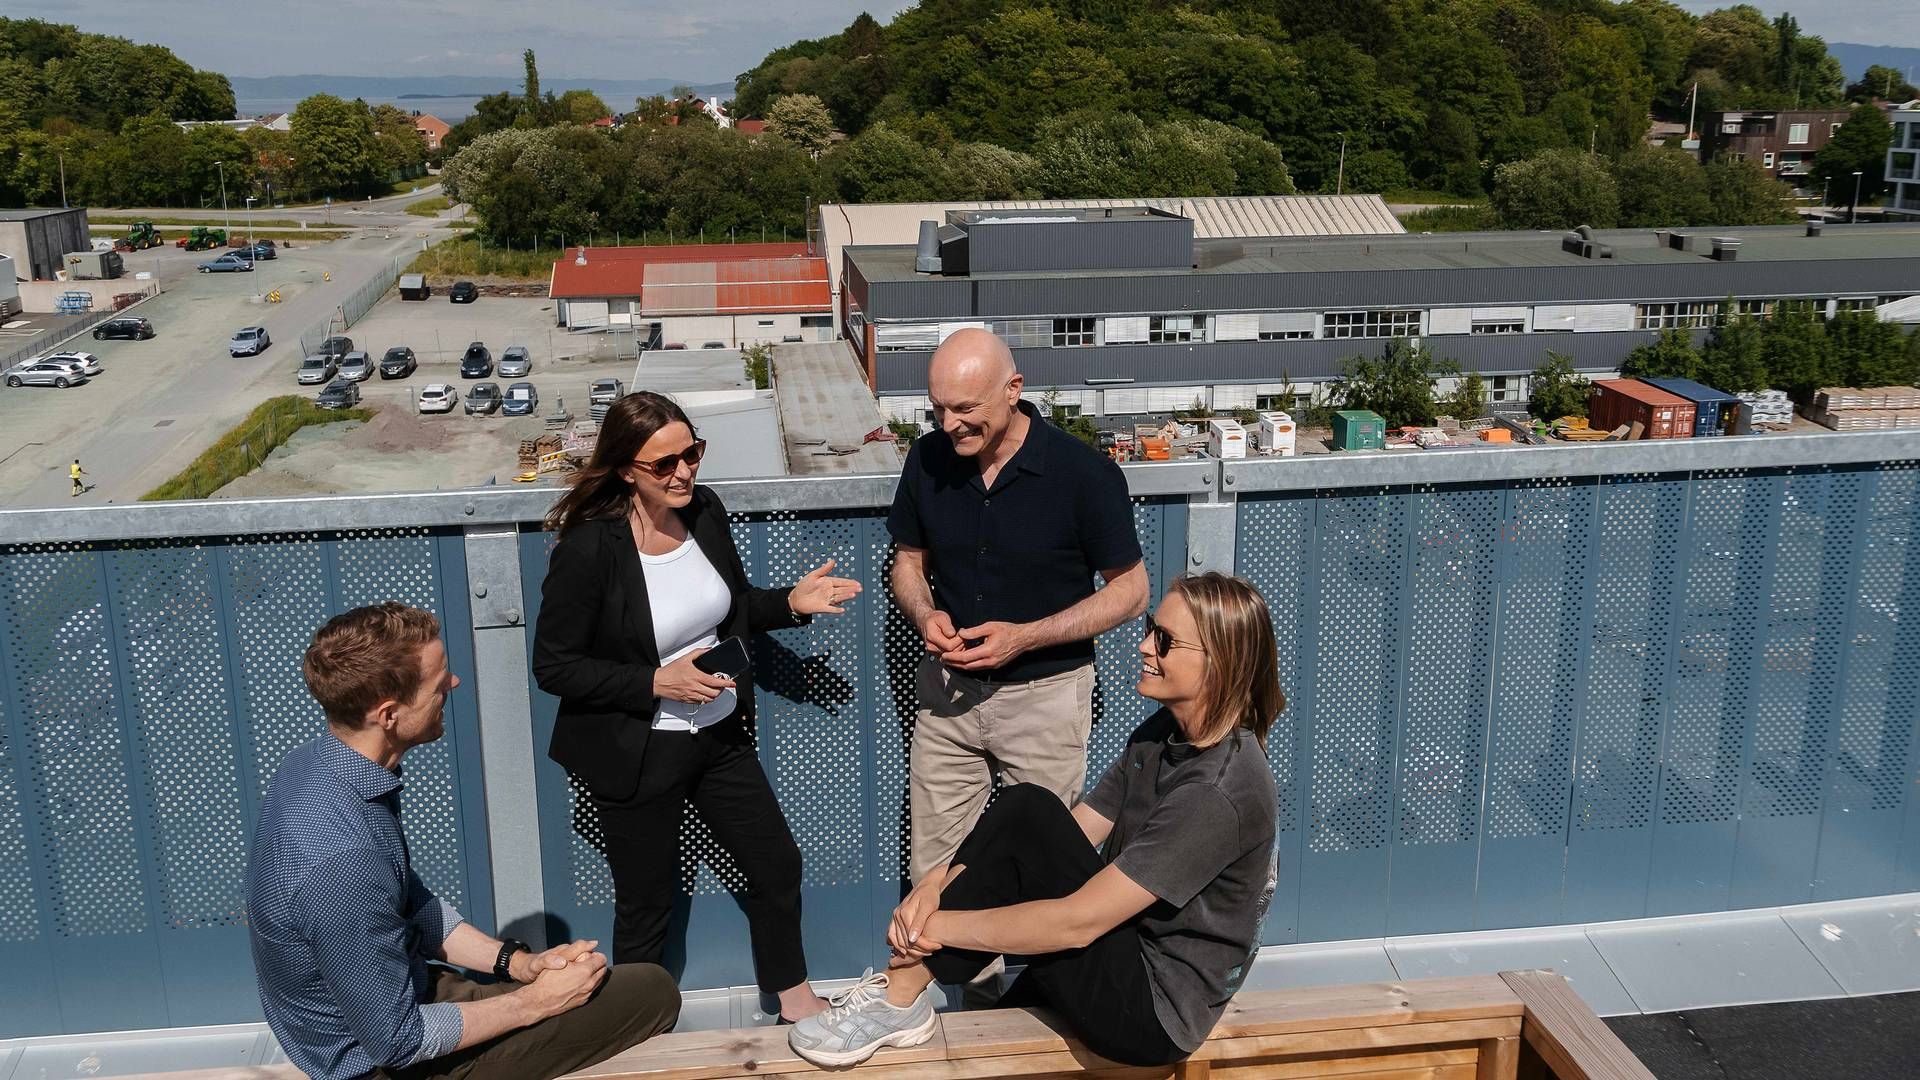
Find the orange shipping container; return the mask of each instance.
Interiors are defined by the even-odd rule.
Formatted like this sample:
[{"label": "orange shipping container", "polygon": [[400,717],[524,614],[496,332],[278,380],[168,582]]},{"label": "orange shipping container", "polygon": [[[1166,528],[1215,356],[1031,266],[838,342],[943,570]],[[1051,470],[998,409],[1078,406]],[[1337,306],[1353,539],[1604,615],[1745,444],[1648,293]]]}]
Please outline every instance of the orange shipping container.
[{"label": "orange shipping container", "polygon": [[1641,437],[1650,439],[1689,438],[1693,433],[1696,407],[1693,402],[1634,379],[1596,380],[1592,385],[1588,407],[1590,427],[1606,431],[1639,422],[1645,429]]}]

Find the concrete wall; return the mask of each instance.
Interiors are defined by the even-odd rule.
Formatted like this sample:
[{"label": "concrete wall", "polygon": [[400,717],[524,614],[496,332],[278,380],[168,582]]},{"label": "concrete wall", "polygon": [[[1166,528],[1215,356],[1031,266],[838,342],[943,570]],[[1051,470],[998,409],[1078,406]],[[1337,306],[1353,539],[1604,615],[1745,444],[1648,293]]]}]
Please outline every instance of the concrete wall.
[{"label": "concrete wall", "polygon": [[58,298],[66,292],[88,292],[94,297],[94,310],[98,311],[111,309],[115,294],[157,291],[157,285],[153,280],[141,281],[127,276],[113,280],[88,280],[69,282],[37,281],[18,284],[22,311],[47,313],[56,311]]}]

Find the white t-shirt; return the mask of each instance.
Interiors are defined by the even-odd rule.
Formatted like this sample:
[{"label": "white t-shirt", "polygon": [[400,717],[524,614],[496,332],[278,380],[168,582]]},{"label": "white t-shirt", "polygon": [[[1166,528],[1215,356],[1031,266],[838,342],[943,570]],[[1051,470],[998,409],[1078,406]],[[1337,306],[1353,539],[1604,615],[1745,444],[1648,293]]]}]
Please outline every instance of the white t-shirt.
[{"label": "white t-shirt", "polygon": [[[718,644],[717,629],[730,610],[732,599],[728,585],[691,537],[672,552],[662,555],[640,554],[648,590],[657,648],[663,667],[689,652]],[[730,687],[702,706],[661,697],[652,725],[655,730],[694,731],[715,724],[732,714],[737,704],[737,692]]]}]

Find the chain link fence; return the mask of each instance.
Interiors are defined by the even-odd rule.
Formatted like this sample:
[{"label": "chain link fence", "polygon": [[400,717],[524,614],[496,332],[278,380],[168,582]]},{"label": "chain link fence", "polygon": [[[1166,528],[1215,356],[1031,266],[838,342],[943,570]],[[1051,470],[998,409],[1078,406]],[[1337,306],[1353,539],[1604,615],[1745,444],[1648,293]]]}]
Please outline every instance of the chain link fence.
[{"label": "chain link fence", "polygon": [[90,312],[79,321],[62,326],[53,335],[44,337],[36,335],[0,353],[0,372],[32,356],[54,352],[71,340],[89,332],[101,323],[123,314],[137,314],[133,309],[146,300],[158,295],[159,291],[157,283],[149,281],[138,288],[130,288],[127,293],[144,293],[141,300],[117,310],[110,305]]},{"label": "chain link fence", "polygon": [[406,264],[403,260],[394,259],[384,268],[376,272],[335,308],[324,321],[316,324],[300,336],[301,356],[314,355],[326,338],[344,332],[367,314],[386,292],[395,285]]}]

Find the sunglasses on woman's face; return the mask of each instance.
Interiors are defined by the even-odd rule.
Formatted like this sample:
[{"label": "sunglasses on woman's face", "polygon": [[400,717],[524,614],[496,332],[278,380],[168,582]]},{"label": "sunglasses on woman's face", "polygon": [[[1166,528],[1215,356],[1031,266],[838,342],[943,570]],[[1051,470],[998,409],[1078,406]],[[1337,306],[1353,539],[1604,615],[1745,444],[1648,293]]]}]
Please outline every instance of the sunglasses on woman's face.
[{"label": "sunglasses on woman's face", "polygon": [[1185,648],[1205,652],[1201,646],[1179,640],[1168,630],[1156,622],[1150,613],[1144,616],[1143,638],[1152,640],[1155,655],[1163,660],[1174,648]]},{"label": "sunglasses on woman's face", "polygon": [[632,463],[634,468],[644,471],[658,479],[666,479],[672,477],[676,472],[680,463],[684,462],[690,468],[697,468],[704,454],[707,444],[704,439],[697,439],[680,453],[667,455],[651,461],[636,461]]}]

